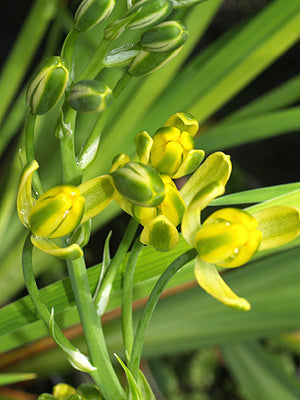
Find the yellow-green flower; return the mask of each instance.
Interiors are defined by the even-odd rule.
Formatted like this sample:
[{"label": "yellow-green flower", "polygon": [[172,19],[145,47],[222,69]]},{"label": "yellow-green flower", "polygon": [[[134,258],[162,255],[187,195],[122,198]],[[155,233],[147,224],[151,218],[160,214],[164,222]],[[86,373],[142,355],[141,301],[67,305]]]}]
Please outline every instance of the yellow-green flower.
[{"label": "yellow-green flower", "polygon": [[195,150],[193,136],[198,132],[198,123],[194,117],[189,114],[183,113],[177,113],[170,117],[163,128],[158,129],[152,138],[145,131],[138,134],[135,139],[135,143],[138,155],[141,162],[150,165],[162,174],[167,175],[176,179],[193,172],[198,168],[204,157],[204,150]]},{"label": "yellow-green flower", "polygon": [[[19,217],[24,226],[32,232],[31,240],[34,246],[47,253],[56,257],[64,259],[75,259],[81,257],[83,254],[82,250],[78,244],[70,241],[71,236],[68,240],[69,246],[65,247],[60,247],[50,239],[61,238],[71,234],[79,225],[85,223],[106,208],[113,198],[114,192],[114,188],[110,175],[105,175],[86,182],[77,187],[70,185],[63,185],[52,188],[47,191],[36,200],[32,196],[32,178],[34,173],[38,168],[38,164],[35,160],[24,168],[20,182],[17,199],[17,207]],[[85,242],[80,238],[81,243]]]}]

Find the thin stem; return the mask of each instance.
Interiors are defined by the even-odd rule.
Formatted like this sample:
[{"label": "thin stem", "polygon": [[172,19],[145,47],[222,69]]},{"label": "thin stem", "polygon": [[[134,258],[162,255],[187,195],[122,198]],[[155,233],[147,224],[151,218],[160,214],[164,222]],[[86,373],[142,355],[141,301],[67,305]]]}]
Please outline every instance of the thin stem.
[{"label": "thin stem", "polygon": [[192,249],[181,255],[175,260],[171,263],[158,280],[149,297],[140,320],[135,334],[129,368],[132,373],[134,378],[137,379],[138,377],[139,366],[141,357],[142,348],[144,340],[146,330],[149,324],[151,317],[161,295],[166,285],[179,269],[183,267],[186,263],[190,261],[196,257],[197,253],[195,249]]},{"label": "thin stem", "polygon": [[62,133],[62,135],[58,135],[60,144],[61,158],[64,184],[65,183],[76,185],[80,184],[82,179],[82,171],[78,167],[75,154],[74,129],[77,112],[69,106],[66,103],[63,109],[60,123],[65,126],[60,128],[63,133],[65,129],[69,132],[65,135]]},{"label": "thin stem", "polygon": [[[80,154],[78,158],[78,164],[79,168],[83,170],[87,168],[95,158],[99,147],[102,132],[112,108],[110,107],[100,114],[87,140],[81,150]],[[132,76],[125,72],[116,85],[113,91],[115,101],[120,95],[132,77]]]},{"label": "thin stem", "polygon": [[125,394],[119,382],[110,360],[103,333],[101,322],[96,313],[93,302],[87,277],[85,261],[83,257],[72,261],[67,261],[67,265],[70,279],[83,330],[92,363],[98,370],[94,373],[97,377],[97,382],[103,394],[105,399],[111,400],[120,399],[125,399]]},{"label": "thin stem", "polygon": [[122,329],[123,335],[124,349],[127,361],[129,362],[132,350],[133,340],[132,313],[132,296],[134,276],[135,269],[138,258],[142,249],[143,249],[144,245],[140,242],[140,238],[138,237],[135,242],[132,248],[124,275],[122,293],[122,305],[121,303],[122,312],[121,316],[122,320]]},{"label": "thin stem", "polygon": [[[29,112],[26,119],[25,126],[25,144],[26,162],[29,163],[35,160],[34,143],[34,135],[36,119],[37,116],[35,115],[30,111]],[[37,171],[35,171],[33,177],[33,185],[36,192],[39,197],[43,192],[42,186],[37,172]]]},{"label": "thin stem", "polygon": [[139,223],[134,219],[132,217],[128,225],[125,233],[121,241],[117,251],[112,261],[107,270],[102,282],[99,290],[95,299],[95,304],[97,309],[97,305],[101,303],[102,296],[104,295],[108,287],[111,287],[116,275],[125,256],[131,244],[138,227]]},{"label": "thin stem", "polygon": [[93,79],[97,76],[104,67],[103,61],[107,50],[111,42],[103,38],[101,41],[92,58],[82,72],[78,80]]}]

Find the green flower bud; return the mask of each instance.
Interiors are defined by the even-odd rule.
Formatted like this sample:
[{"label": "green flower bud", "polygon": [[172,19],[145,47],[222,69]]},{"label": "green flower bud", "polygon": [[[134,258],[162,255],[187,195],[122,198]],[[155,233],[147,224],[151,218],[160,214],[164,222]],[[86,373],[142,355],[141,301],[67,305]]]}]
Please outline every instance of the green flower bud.
[{"label": "green flower bud", "polygon": [[174,8],[177,9],[188,7],[190,7],[192,6],[203,2],[207,0],[170,0],[173,5]]},{"label": "green flower bud", "polygon": [[153,207],[159,205],[163,200],[165,196],[165,187],[163,182],[159,175],[151,168],[140,163],[134,162],[128,163],[122,168],[116,170],[111,173],[114,184],[118,192],[122,195],[131,203],[144,207]]},{"label": "green flower bud", "polygon": [[54,386],[53,391],[53,396],[58,400],[64,400],[69,396],[76,393],[76,390],[71,386],[67,384],[61,383]]},{"label": "green flower bud", "polygon": [[203,224],[196,236],[195,240],[196,248],[200,257],[206,262],[227,268],[232,268],[240,266],[246,263],[256,252],[262,240],[262,232],[257,229],[258,223],[256,219],[245,211],[232,208],[226,208],[213,213]]},{"label": "green flower bud", "polygon": [[69,77],[69,73],[66,61],[60,57],[54,56],[48,58],[41,63],[29,85],[27,90],[26,101],[33,114],[43,115],[56,105],[63,95],[68,83]]},{"label": "green flower bud", "polygon": [[75,29],[80,32],[84,32],[91,29],[100,23],[109,16],[113,9],[115,5],[115,0],[83,0],[79,5],[75,14]]},{"label": "green flower bud", "polygon": [[166,21],[154,27],[143,33],[140,43],[143,48],[151,52],[165,52],[174,50],[178,48],[183,45],[186,41],[188,37],[188,32],[186,26],[179,21]]},{"label": "green flower bud", "polygon": [[104,83],[92,80],[84,80],[75,84],[72,88],[70,92],[69,101],[72,108],[78,111],[83,112],[97,112],[99,113],[105,110],[108,106],[112,104],[113,98],[112,90],[106,85]]},{"label": "green flower bud", "polygon": [[38,398],[38,400],[56,400],[55,397],[54,398],[51,394],[45,393],[41,394]]},{"label": "green flower bud", "polygon": [[35,236],[43,238],[53,238],[62,237],[72,232],[79,224],[84,213],[85,205],[85,200],[83,196],[81,196],[80,190],[74,186],[68,185],[64,185],[55,187],[47,191],[40,197],[32,208],[28,215],[28,224],[29,228]]},{"label": "green flower bud", "polygon": [[77,393],[80,395],[82,400],[99,400],[103,399],[103,398],[97,386],[96,385],[83,383],[77,389]]},{"label": "green flower bud", "polygon": [[127,26],[133,29],[142,29],[154,24],[166,18],[171,12],[173,8],[169,0],[141,0],[136,3],[129,9],[125,15],[125,19],[126,18],[137,13]]},{"label": "green flower bud", "polygon": [[174,58],[178,54],[182,47],[182,46],[177,49],[172,51],[160,53],[156,53],[150,52],[146,50],[141,50],[135,58],[132,63],[127,72],[133,76],[138,77],[146,75],[151,73],[157,70],[162,67]]}]

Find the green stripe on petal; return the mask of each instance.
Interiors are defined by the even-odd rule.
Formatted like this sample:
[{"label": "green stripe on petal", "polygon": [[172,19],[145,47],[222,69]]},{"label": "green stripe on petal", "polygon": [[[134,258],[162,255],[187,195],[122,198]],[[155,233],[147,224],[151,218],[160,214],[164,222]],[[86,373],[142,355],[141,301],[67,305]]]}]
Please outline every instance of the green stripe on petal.
[{"label": "green stripe on petal", "polygon": [[168,251],[173,248],[177,245],[179,239],[179,235],[177,230],[175,226],[164,216],[160,215],[147,224],[142,231],[140,241],[147,245],[151,245],[157,250],[163,252]]},{"label": "green stripe on petal", "polygon": [[173,177],[175,179],[188,175],[194,172],[200,165],[205,156],[205,152],[202,150],[193,150],[189,151],[185,159],[176,173]]},{"label": "green stripe on petal", "polygon": [[78,186],[82,196],[85,198],[85,211],[81,223],[83,223],[97,215],[103,211],[110,203],[112,201],[115,190],[110,175],[104,175],[83,183]]},{"label": "green stripe on petal", "polygon": [[39,238],[32,235],[31,240],[32,244],[40,250],[48,254],[63,260],[73,260],[79,258],[84,255],[81,249],[77,244],[73,244],[67,247],[62,248],[58,246],[48,239],[44,238]]},{"label": "green stripe on petal", "polygon": [[224,304],[234,309],[242,311],[248,311],[251,306],[247,300],[236,295],[228,286],[221,277],[217,271],[215,265],[204,262],[199,256],[196,258],[195,269],[195,273],[196,279],[198,283],[205,291],[218,300]]},{"label": "green stripe on petal", "polygon": [[32,196],[32,182],[33,174],[39,167],[37,161],[33,160],[30,164],[26,165],[23,171],[20,182],[17,198],[17,208],[19,217],[22,223],[28,228],[28,215],[32,208],[34,203],[34,200]]}]

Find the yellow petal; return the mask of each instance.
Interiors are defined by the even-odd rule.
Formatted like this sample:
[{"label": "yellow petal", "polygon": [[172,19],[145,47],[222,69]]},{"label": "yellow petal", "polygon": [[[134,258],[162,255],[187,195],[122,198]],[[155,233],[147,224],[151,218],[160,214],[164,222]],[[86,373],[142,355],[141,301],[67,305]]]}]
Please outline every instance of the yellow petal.
[{"label": "yellow petal", "polygon": [[17,208],[19,217],[22,223],[27,227],[28,223],[27,219],[30,211],[33,206],[34,200],[32,197],[32,179],[34,171],[38,169],[39,165],[38,165],[37,161],[34,160],[24,168],[21,178],[17,198]]},{"label": "yellow petal", "polygon": [[199,256],[196,258],[195,269],[195,273],[196,279],[198,283],[205,291],[218,300],[224,304],[234,309],[242,311],[248,311],[251,307],[249,303],[245,298],[241,298],[234,293],[223,280],[217,271],[214,265],[204,262]]},{"label": "yellow petal", "polygon": [[140,241],[147,245],[151,245],[157,250],[163,252],[167,251],[171,249],[177,245],[179,239],[179,235],[177,230],[175,226],[164,216],[160,215],[147,224],[142,231]]},{"label": "yellow petal", "polygon": [[153,140],[149,134],[145,131],[142,132],[136,135],[135,140],[135,145],[136,149],[140,162],[144,164],[148,164],[149,162],[150,156],[150,152],[153,144]]},{"label": "yellow petal", "polygon": [[77,244],[73,244],[67,247],[63,248],[59,247],[51,241],[45,238],[39,238],[32,235],[31,240],[32,244],[40,250],[48,254],[63,260],[73,260],[79,258],[84,255],[83,254],[82,250]]}]

